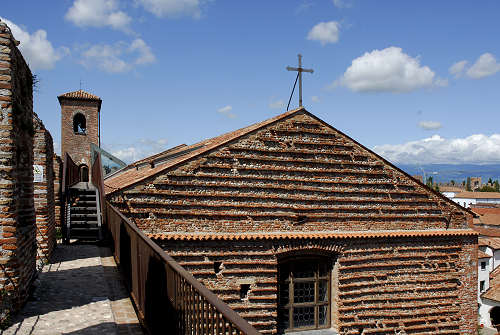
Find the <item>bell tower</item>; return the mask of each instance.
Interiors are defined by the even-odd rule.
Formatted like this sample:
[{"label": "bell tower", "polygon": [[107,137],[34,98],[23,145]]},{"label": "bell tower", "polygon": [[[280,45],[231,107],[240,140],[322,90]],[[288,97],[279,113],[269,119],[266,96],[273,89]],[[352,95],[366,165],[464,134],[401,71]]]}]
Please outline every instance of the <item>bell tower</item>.
[{"label": "bell tower", "polygon": [[70,92],[57,96],[61,107],[61,157],[64,159],[66,152],[79,167],[80,177],[80,181],[88,181],[89,170],[91,165],[91,145],[92,143],[100,147],[100,111],[102,100],[97,96],[81,90]]}]

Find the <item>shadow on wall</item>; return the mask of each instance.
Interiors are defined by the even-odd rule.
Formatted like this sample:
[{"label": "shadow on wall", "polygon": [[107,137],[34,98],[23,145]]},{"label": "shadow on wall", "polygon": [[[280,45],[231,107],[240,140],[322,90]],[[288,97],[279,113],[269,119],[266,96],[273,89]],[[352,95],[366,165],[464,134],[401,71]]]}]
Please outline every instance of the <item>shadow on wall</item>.
[{"label": "shadow on wall", "polygon": [[[145,316],[146,322],[152,334],[158,334],[165,330],[165,324],[175,328],[179,324],[176,321],[176,317],[177,313],[169,298],[168,299],[166,280],[167,276],[165,268],[165,264],[156,258],[150,256],[146,285]],[[176,333],[178,329],[171,329],[172,333]]]}]

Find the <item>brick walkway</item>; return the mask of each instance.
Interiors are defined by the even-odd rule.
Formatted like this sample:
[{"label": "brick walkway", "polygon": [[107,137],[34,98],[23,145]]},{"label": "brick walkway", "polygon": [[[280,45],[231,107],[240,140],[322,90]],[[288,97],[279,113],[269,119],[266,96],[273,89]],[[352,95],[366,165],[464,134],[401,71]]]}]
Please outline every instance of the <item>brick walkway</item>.
[{"label": "brick walkway", "polygon": [[85,244],[73,244],[69,245],[59,245],[55,251],[52,262],[44,266],[43,270],[35,284],[36,288],[33,295],[20,313],[15,317],[13,326],[4,331],[0,331],[0,335],[17,335],[34,334],[38,335],[57,334],[87,335],[96,334],[143,335],[137,318],[114,261],[108,248]]}]

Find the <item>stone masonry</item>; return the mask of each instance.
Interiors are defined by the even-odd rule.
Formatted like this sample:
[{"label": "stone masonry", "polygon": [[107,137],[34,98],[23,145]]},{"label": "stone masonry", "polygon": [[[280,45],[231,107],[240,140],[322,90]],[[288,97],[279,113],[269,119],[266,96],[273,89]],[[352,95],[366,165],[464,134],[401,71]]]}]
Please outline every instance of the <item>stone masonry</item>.
[{"label": "stone masonry", "polygon": [[[298,256],[311,252],[325,254],[333,263],[331,274],[332,280],[331,301],[335,302],[332,315],[332,327],[341,334],[360,334],[359,329],[364,328],[367,334],[394,334],[402,329],[408,334],[460,334],[461,329],[466,334],[472,334],[476,326],[476,301],[473,296],[476,285],[474,268],[476,260],[471,257],[475,251],[475,240],[470,236],[451,237],[373,238],[322,239],[304,238],[299,240],[290,238],[275,238],[252,240],[217,240],[187,241],[155,240],[163,249],[232,308],[264,334],[275,333],[278,326],[278,269],[282,256],[292,253]],[[241,284],[250,284],[249,295],[242,299],[240,295]],[[213,266],[218,261],[218,272]]]},{"label": "stone masonry", "polygon": [[[102,102],[100,98],[80,90],[81,91],[72,92],[61,95],[58,97],[61,107],[61,157],[64,161],[66,151],[77,165],[85,164],[90,170],[91,162],[91,149],[90,144],[92,143],[99,146],[99,115]],[[77,114],[82,114],[86,121],[86,129],[84,133],[78,133],[74,131],[74,119]]]},{"label": "stone masonry", "polygon": [[40,174],[35,175],[34,186],[35,205],[37,232],[37,261],[42,264],[48,262],[56,244],[55,235],[55,199],[54,194],[53,143],[52,137],[36,114],[34,114],[34,125],[35,129],[34,144],[34,164]]},{"label": "stone masonry", "polygon": [[0,22],[0,176],[1,210],[0,219],[0,292],[2,300],[1,312],[5,312],[5,308],[18,309],[24,302],[28,296],[28,290],[35,274],[36,246],[35,233],[36,235],[33,176],[33,140],[35,132],[33,124],[33,106],[32,93],[33,77],[26,63],[17,47],[18,43],[11,34],[10,30],[4,23]]},{"label": "stone masonry", "polygon": [[240,130],[189,146],[175,148],[142,164],[135,164],[104,181],[110,202],[207,286],[264,334],[283,333],[280,322],[280,267],[291,259],[322,257],[330,263],[331,295],[329,314],[330,326],[341,334],[476,334],[477,312],[477,235],[469,228],[472,214],[414,179],[344,134],[302,109],[298,109]]}]

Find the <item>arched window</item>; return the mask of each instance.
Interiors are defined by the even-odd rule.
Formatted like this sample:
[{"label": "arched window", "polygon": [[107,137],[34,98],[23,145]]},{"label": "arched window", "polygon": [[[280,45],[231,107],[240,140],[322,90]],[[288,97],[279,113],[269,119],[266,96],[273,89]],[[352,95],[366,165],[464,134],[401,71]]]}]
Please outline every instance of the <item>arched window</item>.
[{"label": "arched window", "polygon": [[76,113],[73,119],[73,125],[74,133],[77,134],[86,134],[86,120],[84,115],[80,113]]},{"label": "arched window", "polygon": [[286,259],[280,263],[279,270],[279,316],[280,332],[296,331],[314,329],[330,328],[331,300],[331,261],[326,257],[306,257],[302,258]]},{"label": "arched window", "polygon": [[89,170],[87,166],[88,165],[83,164],[79,166],[80,183],[81,182],[88,182],[89,180]]}]

